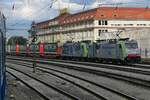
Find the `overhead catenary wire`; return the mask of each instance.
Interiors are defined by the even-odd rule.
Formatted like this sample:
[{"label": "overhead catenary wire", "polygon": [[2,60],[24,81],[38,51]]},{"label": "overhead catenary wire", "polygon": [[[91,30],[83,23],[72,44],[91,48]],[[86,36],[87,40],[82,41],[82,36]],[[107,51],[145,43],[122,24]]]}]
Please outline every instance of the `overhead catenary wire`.
[{"label": "overhead catenary wire", "polygon": [[[113,5],[118,5],[116,6],[120,5],[131,4],[145,4],[143,2],[139,3],[135,2],[129,2],[123,3],[119,2],[121,3],[117,2],[119,3],[115,2],[117,3],[112,3],[108,4],[110,3],[105,4],[101,4],[103,3],[99,4],[99,6],[106,5],[112,6]],[[40,10],[45,10],[43,9],[47,8],[47,6],[51,8],[52,8],[53,4],[58,1],[59,3],[58,2],[60,8],[60,2],[57,0],[51,0],[51,4],[49,4],[39,9],[35,12],[33,13],[34,14],[38,13],[38,14],[42,11]],[[83,11],[85,9],[86,5],[86,0],[82,0],[83,2]],[[19,25],[17,24],[23,20],[23,19],[19,21],[16,23],[11,25]],[[30,17],[32,14],[28,14],[26,17]],[[148,1],[149,1],[150,0],[148,0]],[[60,10],[60,9],[59,8],[59,10]]]},{"label": "overhead catenary wire", "polygon": [[129,5],[133,4],[136,5],[143,4],[144,5],[146,3],[142,2],[115,2],[113,3],[101,3],[97,5],[102,6],[114,6],[125,5]]},{"label": "overhead catenary wire", "polygon": [[24,28],[7,28],[7,30],[13,30],[22,31],[25,30],[23,31],[28,31],[30,29]]},{"label": "overhead catenary wire", "polygon": [[85,10],[86,4],[86,0],[83,0],[83,12]]},{"label": "overhead catenary wire", "polygon": [[[52,9],[53,4],[58,0],[52,0],[51,4],[47,4],[37,10],[36,11],[36,12],[31,13],[33,14],[27,14],[29,15],[25,16],[25,18],[30,17],[33,15],[37,14],[39,15],[40,13],[51,6]],[[17,25],[25,19],[22,19],[13,24],[11,26]],[[38,15],[36,15],[36,16],[37,16]]]},{"label": "overhead catenary wire", "polygon": [[147,0],[146,8],[149,8],[149,0]]},{"label": "overhead catenary wire", "polygon": [[52,8],[53,4],[58,0],[51,0],[50,8]]}]

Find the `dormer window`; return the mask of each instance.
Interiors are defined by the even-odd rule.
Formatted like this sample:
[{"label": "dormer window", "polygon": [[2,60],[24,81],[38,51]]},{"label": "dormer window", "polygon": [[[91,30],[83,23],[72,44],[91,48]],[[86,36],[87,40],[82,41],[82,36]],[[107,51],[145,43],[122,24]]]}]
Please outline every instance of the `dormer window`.
[{"label": "dormer window", "polygon": [[102,17],[104,17],[103,13],[101,16]]},{"label": "dormer window", "polygon": [[115,14],[112,16],[116,17],[118,15]]}]

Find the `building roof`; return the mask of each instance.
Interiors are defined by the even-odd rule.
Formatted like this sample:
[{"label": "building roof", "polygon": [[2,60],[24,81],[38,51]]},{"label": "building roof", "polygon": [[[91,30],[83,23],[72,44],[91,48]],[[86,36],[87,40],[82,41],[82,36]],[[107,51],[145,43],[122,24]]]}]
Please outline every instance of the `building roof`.
[{"label": "building roof", "polygon": [[44,28],[48,28],[49,24],[52,22],[58,21],[56,22],[61,23],[60,21],[64,20],[65,17],[66,19],[66,17],[71,15],[69,13],[65,13],[65,14],[60,15],[52,19],[48,20],[42,22],[36,23],[36,27],[41,29]]},{"label": "building roof", "polygon": [[58,16],[53,19],[52,19],[42,22],[35,24],[38,26],[42,26],[39,28],[44,28],[48,27],[50,22],[57,21],[58,21],[59,24],[66,24],[73,23],[86,20],[94,19],[101,20],[99,19],[115,20],[150,20],[150,8],[139,8],[123,7],[100,7],[93,9],[77,13],[73,14],[67,14],[69,13],[61,15]]},{"label": "building roof", "polygon": [[87,20],[94,19],[94,18],[96,14],[97,9],[92,9],[90,10],[89,10],[77,13],[74,14],[70,14],[70,16],[67,16],[63,21],[62,19],[61,24],[75,23],[76,22]]},{"label": "building roof", "polygon": [[131,20],[150,20],[150,8],[137,8],[121,7],[117,7],[119,8],[113,7],[100,7],[99,9],[98,7],[95,18],[98,19],[116,19]]}]

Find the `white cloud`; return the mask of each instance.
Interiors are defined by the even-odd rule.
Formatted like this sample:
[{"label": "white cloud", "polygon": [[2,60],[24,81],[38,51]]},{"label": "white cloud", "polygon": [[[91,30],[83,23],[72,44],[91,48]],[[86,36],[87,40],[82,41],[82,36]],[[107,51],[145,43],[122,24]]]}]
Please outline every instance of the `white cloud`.
[{"label": "white cloud", "polygon": [[[10,13],[5,14],[8,16],[14,15],[13,16],[13,17],[17,17],[17,19],[22,19],[29,20],[47,18],[45,17],[50,18],[51,14],[53,16],[57,14],[58,14],[58,9],[67,8],[68,8],[71,10],[69,11],[75,13],[73,12],[81,11],[83,8],[83,4],[81,4],[73,2],[68,2],[71,0],[56,0],[58,1],[54,3],[51,9],[49,8],[51,4],[51,0],[28,0],[30,2],[27,2],[27,0],[15,0],[14,2],[15,6],[15,11],[12,11],[11,8],[13,4],[14,3],[8,3],[9,7],[6,7],[5,11]],[[94,0],[96,1],[88,5],[86,5],[86,9],[96,8],[100,3],[104,4],[117,3],[122,3],[135,2],[134,0],[102,0],[104,1],[100,0]],[[33,11],[29,13],[31,14],[26,14],[23,12],[21,11],[23,10],[25,6],[27,6],[28,5],[32,10]],[[136,2],[138,2],[143,1],[141,0],[136,0]],[[102,5],[105,6],[107,5]]]},{"label": "white cloud", "polygon": [[[83,6],[83,5],[75,3],[69,3],[69,0],[56,0],[58,1],[54,3],[52,7],[53,8],[50,8],[51,2],[47,0],[33,0],[28,3],[30,4],[28,4],[24,2],[23,3],[23,4],[16,8],[15,11],[12,12],[14,16],[18,17],[22,19],[29,20],[39,20],[45,18],[43,19],[47,18],[51,18],[57,15],[59,10],[59,9],[68,8],[69,8],[70,12],[74,12],[82,10]],[[31,11],[29,15],[29,12],[26,16],[26,13],[23,12],[22,9],[24,9],[24,8],[27,4],[31,9],[32,7],[32,13]]]}]

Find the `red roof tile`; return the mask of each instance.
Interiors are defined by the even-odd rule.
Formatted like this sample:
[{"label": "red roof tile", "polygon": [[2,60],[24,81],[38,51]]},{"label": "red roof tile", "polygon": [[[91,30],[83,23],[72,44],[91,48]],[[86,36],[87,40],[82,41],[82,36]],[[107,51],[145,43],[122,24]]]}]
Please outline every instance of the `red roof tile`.
[{"label": "red roof tile", "polygon": [[60,24],[64,24],[73,23],[86,20],[94,19],[98,19],[98,20],[102,19],[113,20],[111,19],[118,20],[150,20],[150,8],[137,8],[121,7],[117,7],[119,8],[113,7],[100,7],[98,8],[92,9],[87,11],[81,12],[74,14],[65,14],[58,16],[53,19],[42,22],[35,24],[40,28],[44,28],[48,27],[49,22],[56,21],[60,22],[58,23]]},{"label": "red roof tile", "polygon": [[100,7],[99,9],[98,7],[95,18],[98,19],[121,19],[125,20],[123,19],[128,20],[150,20],[150,8],[136,8],[120,7],[116,8],[112,7]]}]

